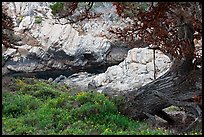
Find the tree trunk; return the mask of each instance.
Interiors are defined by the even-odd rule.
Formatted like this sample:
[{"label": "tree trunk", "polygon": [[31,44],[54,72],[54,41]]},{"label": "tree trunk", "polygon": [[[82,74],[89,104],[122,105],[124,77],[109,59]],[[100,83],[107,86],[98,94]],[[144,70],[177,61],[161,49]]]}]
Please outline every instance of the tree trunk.
[{"label": "tree trunk", "polygon": [[195,68],[195,64],[193,63],[194,53],[195,47],[194,49],[193,38],[192,36],[194,31],[184,26],[185,32],[187,34],[182,36],[184,40],[190,41],[190,44],[186,44],[186,49],[191,52],[182,52],[182,58],[174,58],[173,63],[171,67],[168,72],[167,72],[162,76],[142,87],[137,90],[129,92],[124,94],[124,99],[122,103],[119,107],[121,113],[134,119],[144,119],[153,115],[157,115],[168,121],[170,123],[174,122],[162,109],[166,108],[172,105],[182,107],[189,112],[193,113],[194,117],[201,117],[201,111],[202,101],[197,99],[198,98],[202,99],[202,71],[201,73],[202,68]]},{"label": "tree trunk", "polygon": [[163,109],[172,105],[183,107],[194,113],[194,114],[198,116],[199,110],[197,112],[197,105],[195,101],[194,103],[193,97],[202,95],[201,85],[202,87],[201,69],[193,70],[192,61],[190,60],[182,60],[176,59],[173,64],[169,71],[162,76],[153,81],[137,90],[129,92],[124,95],[124,100],[120,107],[120,111],[124,114],[134,119],[144,119],[148,117],[148,114],[153,115],[157,115],[163,118],[169,122],[172,122],[172,119],[170,119],[166,116],[164,116],[162,109]]}]

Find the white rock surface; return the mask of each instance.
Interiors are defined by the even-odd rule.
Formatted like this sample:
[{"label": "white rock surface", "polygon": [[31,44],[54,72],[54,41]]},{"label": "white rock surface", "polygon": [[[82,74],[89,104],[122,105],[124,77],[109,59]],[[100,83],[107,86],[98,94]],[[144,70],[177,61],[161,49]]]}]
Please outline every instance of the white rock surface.
[{"label": "white rock surface", "polygon": [[[91,25],[95,24],[95,28],[86,28],[89,32],[82,35],[78,32],[77,28],[75,28],[69,24],[57,24],[55,19],[53,19],[53,16],[49,7],[51,3],[45,2],[9,2],[5,2],[6,6],[9,7],[8,13],[13,19],[16,25],[14,30],[22,33],[24,29],[29,29],[30,35],[37,40],[45,53],[49,49],[53,49],[58,51],[63,50],[68,56],[75,56],[79,52],[89,52],[98,56],[97,60],[100,61],[104,60],[104,55],[110,48],[110,43],[108,39],[103,37],[96,36],[97,30],[101,30],[101,28],[105,28],[106,24],[101,24],[99,20],[97,23],[93,20]],[[40,24],[34,23],[35,20],[35,16],[42,16],[42,21]],[[39,50],[29,50],[33,52],[35,51],[36,55],[40,55]],[[19,16],[23,18],[18,25]],[[20,60],[22,57],[17,58]],[[29,46],[35,46],[34,44]]]},{"label": "white rock surface", "polygon": [[10,48],[9,48],[6,50],[5,51],[3,54],[6,58],[8,56],[12,56],[16,53],[16,49]]},{"label": "white rock surface", "polygon": [[29,17],[31,16],[26,16],[21,22],[19,25],[17,32],[18,31],[26,29],[30,29],[34,23],[35,19],[34,21],[34,18]]},{"label": "white rock surface", "polygon": [[[82,79],[78,79],[79,76],[80,78],[80,74],[77,74],[77,79],[73,77],[70,80],[69,78],[63,81],[69,85],[77,85],[77,87],[83,86],[83,89],[88,89],[88,86],[91,82],[97,90],[99,92],[104,92],[108,88],[118,92],[132,90],[132,89],[136,89],[147,84],[148,83],[154,80],[154,72],[153,57],[153,53],[151,49],[145,48],[134,48],[128,52],[128,55],[125,60],[118,65],[112,66],[107,69],[105,73],[103,73],[93,76],[88,76],[88,73],[83,73],[83,77]],[[156,51],[155,58],[156,65],[157,71],[156,79],[157,78],[166,72],[170,68],[171,64],[170,59],[165,55],[159,51]]]}]

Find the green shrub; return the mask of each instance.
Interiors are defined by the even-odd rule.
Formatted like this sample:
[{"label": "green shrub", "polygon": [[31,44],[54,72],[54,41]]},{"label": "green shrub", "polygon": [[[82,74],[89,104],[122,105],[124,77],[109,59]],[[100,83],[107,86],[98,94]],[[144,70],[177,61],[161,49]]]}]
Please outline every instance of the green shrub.
[{"label": "green shrub", "polygon": [[59,96],[61,94],[59,92],[54,89],[54,90],[48,87],[42,87],[41,89],[34,92],[33,95],[34,96],[38,98],[44,99],[55,98]]},{"label": "green shrub", "polygon": [[31,111],[35,110],[39,107],[42,102],[40,100],[33,97],[29,95],[15,95],[11,93],[9,93],[5,94],[7,93],[3,94],[3,114],[7,116],[18,117],[19,115],[29,113]]},{"label": "green shrub", "polygon": [[50,7],[52,11],[53,14],[59,13],[62,9],[63,11],[64,5],[64,3],[62,2],[55,2],[54,4],[50,5]]},{"label": "green shrub", "polygon": [[75,105],[77,104],[78,107],[74,106],[77,108],[71,110],[70,112],[72,115],[72,116],[77,118],[78,119],[84,119],[91,118],[95,120],[97,120],[93,118],[101,115],[102,116],[106,115],[110,113],[117,113],[117,109],[116,105],[112,102],[103,94],[102,94],[95,92],[80,92],[76,95],[75,100]]},{"label": "green shrub", "polygon": [[3,130],[10,135],[30,135],[35,133],[36,129],[34,127],[25,125],[24,120],[24,118],[23,117],[15,118],[5,118],[4,116],[2,123],[3,121]]},{"label": "green shrub", "polygon": [[47,101],[47,107],[57,109],[61,109],[69,111],[72,111],[70,110],[75,108],[73,106],[75,101],[73,96],[69,96],[71,95],[67,92],[68,93],[63,93],[63,94],[56,98],[50,99]]},{"label": "green shrub", "polygon": [[86,92],[74,90],[75,89],[70,90],[67,86],[63,85],[49,84],[43,81],[38,81],[34,79],[18,79],[13,81],[16,88],[16,92],[3,92],[3,129],[7,134],[26,135],[24,134],[43,135],[65,135],[69,134],[78,135],[90,135],[94,134],[105,135],[121,135],[125,134],[129,135],[149,135],[153,134],[157,135],[164,134],[168,134],[167,132],[159,129],[150,129],[148,125],[144,123],[136,121],[121,115],[117,108],[122,98],[120,97],[111,99],[107,96],[103,94],[91,91],[86,91]]},{"label": "green shrub", "polygon": [[4,55],[3,57],[2,55],[2,61],[6,60],[5,59]]},{"label": "green shrub", "polygon": [[34,80],[32,84],[27,84],[28,81],[28,83],[31,81],[27,80],[23,80],[17,79],[16,82],[17,86],[21,92],[17,94],[19,94],[30,95],[43,100],[46,100],[50,98],[55,98],[61,95],[61,91],[55,88],[54,88],[50,85],[43,82],[35,82]]},{"label": "green shrub", "polygon": [[50,105],[46,104],[42,106],[36,113],[37,118],[39,122],[39,127],[42,129],[46,128],[51,129],[59,129],[57,130],[63,129],[66,125],[67,124],[71,122],[71,120],[70,116],[69,111],[65,109],[57,108],[50,107]]},{"label": "green shrub", "polygon": [[[92,105],[94,105],[96,109],[98,109],[101,113],[112,112],[113,112],[113,113],[117,111],[117,108],[114,103],[110,101],[108,97],[103,94],[102,94],[95,92],[79,92],[76,96],[76,101],[77,101],[82,105],[89,103],[90,107]],[[82,108],[84,107],[83,105]]]},{"label": "green shrub", "polygon": [[51,128],[53,126],[54,116],[56,110],[52,108],[50,108],[45,105],[44,107],[43,105],[43,107],[39,109],[40,110],[36,112],[36,115],[38,119],[39,124],[39,128],[42,129]]},{"label": "green shrub", "polygon": [[40,24],[42,21],[42,17],[40,16],[35,16],[35,23]]}]

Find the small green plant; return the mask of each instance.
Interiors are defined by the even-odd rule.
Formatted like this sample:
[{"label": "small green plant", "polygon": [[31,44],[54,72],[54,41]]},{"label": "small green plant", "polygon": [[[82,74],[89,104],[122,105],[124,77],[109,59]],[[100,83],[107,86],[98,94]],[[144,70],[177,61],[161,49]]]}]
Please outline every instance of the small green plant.
[{"label": "small green plant", "polygon": [[40,24],[42,21],[42,17],[40,16],[35,16],[35,23]]},{"label": "small green plant", "polygon": [[18,21],[21,22],[24,18],[23,14],[22,16],[21,14],[18,18]]},{"label": "small green plant", "polygon": [[2,55],[2,61],[6,60],[5,59],[4,55],[3,57]]},{"label": "small green plant", "polygon": [[54,4],[50,5],[50,7],[52,11],[53,14],[59,13],[62,9],[63,11],[64,5],[64,3],[62,2],[55,2]]}]

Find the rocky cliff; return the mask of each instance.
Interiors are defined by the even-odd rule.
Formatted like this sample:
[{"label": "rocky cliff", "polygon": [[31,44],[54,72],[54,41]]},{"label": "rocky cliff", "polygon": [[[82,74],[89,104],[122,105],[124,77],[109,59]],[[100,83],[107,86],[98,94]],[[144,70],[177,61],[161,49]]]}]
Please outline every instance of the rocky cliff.
[{"label": "rocky cliff", "polygon": [[[113,9],[106,13],[107,19],[105,20],[91,20],[83,25],[83,29],[78,26],[71,25],[66,23],[66,20],[61,20],[60,24],[52,14],[49,5],[52,3],[46,2],[4,2],[2,5],[8,7],[7,12],[12,18],[15,25],[15,34],[20,39],[16,45],[14,45],[16,49],[9,48],[7,49],[2,45],[3,50],[2,53],[7,60],[2,68],[3,70],[3,75],[22,76],[28,77],[33,75],[38,78],[48,79],[50,76],[56,82],[63,82],[81,89],[94,89],[100,92],[120,92],[129,91],[132,89],[138,88],[150,82],[154,79],[154,70],[157,78],[158,77],[167,71],[171,64],[170,60],[167,56],[156,50],[155,70],[153,64],[153,50],[146,48],[125,48],[129,45],[123,43],[117,42],[109,37],[104,37],[103,33],[108,35],[108,28],[113,26],[120,27],[124,25],[118,23],[118,19],[112,19],[118,17],[114,13]],[[107,4],[101,3],[100,9],[109,8]]]}]

